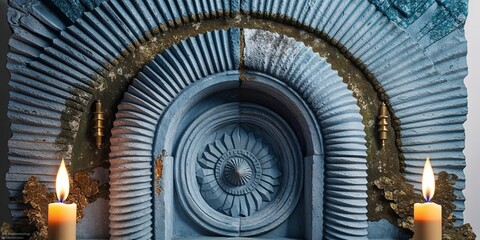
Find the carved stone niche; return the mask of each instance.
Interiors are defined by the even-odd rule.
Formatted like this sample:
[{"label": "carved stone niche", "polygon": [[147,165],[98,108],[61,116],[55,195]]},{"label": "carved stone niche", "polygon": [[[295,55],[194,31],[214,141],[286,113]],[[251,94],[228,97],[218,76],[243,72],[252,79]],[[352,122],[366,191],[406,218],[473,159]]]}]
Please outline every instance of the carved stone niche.
[{"label": "carved stone niche", "polygon": [[[275,33],[264,31],[245,29],[245,66],[252,70],[240,72],[234,60],[238,46],[239,28],[226,31],[213,31],[184,41],[152,60],[133,81],[119,107],[112,134],[110,187],[110,232],[113,238],[125,236],[157,237],[161,239],[236,236],[321,239],[324,235],[361,237],[366,235],[366,159],[365,134],[356,102],[346,85],[326,61],[303,44]],[[162,169],[161,177],[152,182],[153,169]],[[167,77],[174,71],[186,73],[174,79]],[[335,143],[352,139],[352,144],[339,146]],[[313,65],[296,65],[309,59]],[[153,157],[158,159],[156,167],[151,165]],[[233,44],[216,45],[232,39]],[[343,101],[336,101],[333,95],[343,97]],[[157,194],[152,194],[154,187],[158,189]],[[202,46],[213,46],[208,50]],[[240,82],[241,77],[248,80]],[[326,158],[325,150],[330,153]]]},{"label": "carved stone niche", "polygon": [[[296,230],[289,233],[296,237],[302,237],[306,222],[312,221],[304,218],[306,211],[303,202],[299,204],[302,194],[304,165],[309,166],[307,162],[315,158],[320,162],[322,157],[318,155],[309,155],[306,161],[298,140],[290,125],[300,127],[299,123],[287,123],[284,118],[291,113],[286,109],[278,114],[271,110],[272,106],[285,103],[273,101],[275,97],[268,102],[255,101],[255,95],[266,94],[244,86],[238,89],[238,80],[231,79],[230,83],[214,78],[209,81],[222,83],[221,88],[233,87],[214,94],[214,99],[200,99],[198,103],[187,101],[174,106],[194,107],[176,121],[167,124],[168,128],[176,129],[181,132],[179,139],[173,145],[174,166],[173,170],[175,193],[174,198],[179,200],[172,203],[179,212],[189,216],[193,223],[221,236],[245,236],[260,235],[278,227],[288,219],[292,221],[289,225],[296,226]],[[174,235],[181,236],[195,230],[190,224],[183,225],[179,224],[173,227]],[[322,202],[321,197],[308,200],[317,203]],[[314,182],[315,189],[321,189],[321,182]],[[212,100],[216,104],[212,107]],[[171,110],[178,111],[178,107]],[[321,168],[314,171],[321,172]],[[311,189],[311,182],[307,189]]]},{"label": "carved stone niche", "polygon": [[[100,97],[123,94],[111,133],[109,213],[104,207],[96,205],[88,210],[109,218],[109,226],[99,225],[88,216],[79,225],[89,222],[91,228],[79,228],[80,235],[99,228],[110,230],[111,239],[158,239],[243,236],[255,238],[356,239],[398,237],[389,223],[377,223],[367,215],[377,211],[377,205],[367,207],[367,187],[375,176],[370,161],[376,150],[371,143],[376,138],[365,133],[375,127],[359,114],[371,103],[361,97],[361,89],[347,85],[352,73],[343,72],[343,80],[324,58],[334,64],[337,59],[326,53],[321,57],[301,42],[310,34],[316,37],[312,45],[330,42],[343,57],[356,64],[373,84],[373,95],[379,94],[386,100],[397,127],[397,146],[403,156],[401,173],[418,191],[425,157],[430,154],[435,169],[457,175],[454,217],[457,223],[463,223],[464,198],[462,192],[464,186],[463,125],[466,115],[466,91],[462,81],[466,73],[466,45],[462,30],[466,9],[466,1],[339,1],[335,0],[263,1],[250,0],[210,1],[135,1],[127,0],[33,1],[11,0],[8,19],[14,32],[7,64],[11,74],[9,113],[13,135],[9,143],[10,168],[6,178],[12,218],[17,222],[23,220],[25,206],[20,202],[22,184],[33,175],[52,190],[60,154],[75,163],[74,152],[84,153],[81,142],[86,133],[88,109],[95,98]],[[122,65],[138,65],[119,81],[111,75],[122,75]],[[288,33],[293,28],[309,31],[296,34],[295,40],[274,32]],[[187,39],[170,47],[169,38]],[[181,33],[185,26],[190,26],[190,33]],[[108,110],[112,116],[117,104]],[[373,166],[389,165],[384,161]]]}]

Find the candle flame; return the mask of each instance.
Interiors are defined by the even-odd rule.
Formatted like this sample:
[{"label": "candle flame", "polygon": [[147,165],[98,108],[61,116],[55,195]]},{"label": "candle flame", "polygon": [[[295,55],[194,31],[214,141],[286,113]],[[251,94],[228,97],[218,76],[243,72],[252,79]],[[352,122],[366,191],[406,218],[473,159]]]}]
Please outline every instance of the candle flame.
[{"label": "candle flame", "polygon": [[64,202],[68,196],[69,192],[69,179],[67,170],[65,166],[64,160],[62,157],[62,161],[57,174],[56,181],[56,189],[57,197],[60,202]]},{"label": "candle flame", "polygon": [[423,196],[426,200],[426,202],[430,202],[430,201],[433,197],[435,190],[435,184],[434,173],[432,167],[430,163],[430,159],[427,157],[423,172],[422,183],[422,190]]}]

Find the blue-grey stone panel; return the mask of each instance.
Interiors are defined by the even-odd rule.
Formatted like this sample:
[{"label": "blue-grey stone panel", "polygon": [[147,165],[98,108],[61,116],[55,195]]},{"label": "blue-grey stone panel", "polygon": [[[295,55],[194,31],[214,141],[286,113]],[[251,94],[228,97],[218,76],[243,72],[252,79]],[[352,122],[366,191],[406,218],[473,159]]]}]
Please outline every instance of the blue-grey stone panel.
[{"label": "blue-grey stone panel", "polygon": [[[456,192],[457,197],[455,215],[462,223],[464,178],[463,169],[465,163],[462,151],[464,146],[464,132],[463,125],[466,115],[466,91],[462,81],[466,73],[466,43],[462,29],[466,11],[466,1],[426,1],[424,5],[417,6],[415,1],[313,1],[260,1],[256,0],[210,1],[104,1],[79,1],[90,12],[83,12],[73,24],[65,19],[63,13],[47,6],[44,1],[33,0],[29,1],[9,1],[8,19],[13,30],[8,57],[8,68],[11,73],[11,100],[9,104],[13,135],[9,150],[10,172],[7,176],[7,184],[11,198],[19,197],[22,183],[31,175],[36,175],[51,188],[60,155],[65,155],[68,160],[72,146],[54,142],[64,127],[72,133],[71,139],[75,138],[79,119],[97,85],[120,60],[141,43],[151,38],[159,25],[174,27],[190,17],[193,22],[206,17],[215,17],[212,12],[226,14],[226,10],[264,13],[267,18],[273,18],[277,15],[296,20],[303,26],[322,32],[342,45],[371,71],[385,88],[394,109],[401,121],[403,148],[406,158],[408,179],[414,183],[419,181],[423,162],[426,155],[430,155],[435,169],[446,170],[459,176]],[[67,105],[72,108],[70,126],[61,126],[59,115],[65,111]],[[23,205],[11,204],[12,214],[16,220],[23,215]],[[405,19],[392,18],[393,10],[406,15]],[[400,21],[408,21],[408,26],[401,27]],[[234,66],[240,58],[234,57]]]},{"label": "blue-grey stone panel", "polygon": [[[392,8],[406,12],[411,12],[408,8],[412,7],[421,12],[414,2],[384,1],[338,1],[334,0],[318,1],[274,1],[244,0],[241,6],[243,11],[259,13],[270,17],[291,19],[307,27],[323,33],[329,38],[345,47],[351,55],[357,59],[375,76],[388,96],[396,117],[400,120],[402,148],[405,158],[406,168],[405,173],[408,180],[420,191],[420,183],[425,160],[428,155],[436,172],[443,171],[457,175],[459,181],[455,184],[456,208],[453,212],[459,223],[463,222],[464,200],[463,192],[465,177],[463,171],[465,160],[463,153],[464,143],[464,132],[463,123],[466,119],[467,108],[466,90],[462,80],[466,75],[466,45],[462,29],[465,13],[465,1],[458,1],[458,5],[448,1],[442,1],[434,11],[456,12],[442,22],[435,19],[442,14],[431,17],[422,13],[410,29],[402,29],[393,19],[390,11]],[[419,34],[437,36],[427,41],[418,38]],[[452,16],[458,20],[455,25],[450,25],[448,19]],[[440,35],[433,33],[439,29],[447,29]],[[379,10],[372,2],[383,7]],[[433,26],[428,29],[422,26]],[[444,130],[438,130],[442,125]]]},{"label": "blue-grey stone panel", "polygon": [[158,122],[164,110],[175,97],[185,88],[195,81],[215,73],[238,69],[238,54],[240,33],[239,29],[235,28],[227,31],[219,31],[209,32],[186,40],[160,54],[144,68],[131,85],[118,109],[112,132],[110,162],[110,232],[112,239],[132,238],[149,239],[153,236],[153,228],[154,224],[152,215],[153,207],[152,203],[153,175],[153,143]]},{"label": "blue-grey stone panel", "polygon": [[318,119],[325,145],[325,190],[324,194],[325,204],[323,237],[327,239],[367,239],[366,192],[367,187],[366,172],[366,144],[361,115],[355,99],[343,81],[325,60],[302,43],[278,34],[260,30],[245,29],[245,48],[244,59],[246,67],[267,73],[282,80],[297,92],[310,106]]},{"label": "blue-grey stone panel", "polygon": [[80,2],[79,0],[67,0],[69,1],[63,0],[50,0],[50,1],[57,9],[63,13],[63,15],[73,22],[80,17],[86,9],[84,7]]},{"label": "blue-grey stone panel", "polygon": [[[210,102],[211,107],[196,117],[194,121],[187,123],[188,127],[175,145],[176,169],[175,183],[178,198],[186,212],[197,224],[210,231],[223,236],[257,236],[273,230],[287,220],[294,211],[301,197],[303,182],[303,160],[299,143],[293,131],[284,119],[264,105],[260,104],[235,101],[216,105]],[[215,80],[225,86],[230,85],[218,76]],[[298,225],[303,225],[303,219],[298,219]],[[191,90],[187,88],[185,95]],[[189,111],[198,110],[194,108]]]},{"label": "blue-grey stone panel", "polygon": [[[187,2],[165,1],[88,1],[84,0],[71,2],[55,1],[63,10],[58,12],[44,1],[9,1],[8,20],[14,32],[9,43],[11,51],[8,55],[8,68],[11,74],[11,95],[8,115],[12,123],[13,136],[9,144],[9,153],[10,169],[6,179],[11,198],[20,198],[22,185],[32,175],[38,176],[40,181],[46,184],[52,190],[60,158],[64,156],[68,163],[73,145],[56,142],[62,131],[69,131],[72,136],[62,136],[69,144],[75,139],[80,118],[92,96],[101,86],[102,79],[107,77],[111,69],[143,42],[152,38],[152,32],[159,32],[159,26],[176,27],[174,20],[183,21],[193,14],[198,20],[212,12],[223,14],[238,10],[238,4],[222,1],[193,1]],[[23,216],[23,205],[12,202],[10,207],[15,221]],[[63,126],[60,117],[65,114],[67,107],[71,110],[66,118],[67,124]],[[239,57],[224,64],[238,65]],[[227,48],[234,44],[238,44],[239,40],[228,42]],[[77,8],[68,7],[64,4],[76,4]],[[66,12],[72,21],[65,21]],[[34,164],[28,169],[25,164]],[[239,50],[234,50],[237,57]]]},{"label": "blue-grey stone panel", "polygon": [[417,39],[425,38],[427,46],[447,36],[457,29],[462,28],[465,22],[468,11],[467,0],[413,0],[368,0],[372,3],[393,22],[404,29],[411,28],[412,25],[415,25],[415,31],[411,32],[413,37]]},{"label": "blue-grey stone panel", "polygon": [[[327,215],[324,229],[311,229],[316,232],[313,236],[320,236],[324,233],[327,238],[366,238],[366,183],[366,152],[364,128],[356,101],[345,84],[323,59],[302,44],[284,36],[262,31],[257,40],[252,34],[255,30],[245,30],[245,64],[250,69],[271,74],[281,79],[307,102],[320,123],[327,153],[326,160],[325,187]],[[127,203],[138,204],[146,209],[152,208],[151,197],[152,181],[145,189],[145,198],[120,197],[131,190],[136,176],[151,176],[146,182],[152,179],[152,160],[155,154],[152,150],[153,141],[157,121],[177,121],[167,116],[162,116],[163,112],[181,91],[197,80],[220,71],[238,67],[231,58],[226,57],[220,52],[228,52],[220,46],[213,53],[208,46],[201,41],[214,40],[226,35],[222,30],[191,38],[167,50],[146,66],[133,82],[120,105],[112,132],[111,175],[111,233],[113,237],[137,235],[148,238],[151,234],[151,228],[140,232],[140,226],[152,226],[151,217],[124,226],[124,220],[131,216],[136,219],[136,212],[127,207]],[[188,54],[190,61],[181,61],[184,54]],[[166,228],[163,236],[168,236],[168,227],[161,223]],[[273,45],[280,47],[278,51],[271,50]],[[339,94],[342,100],[338,101],[333,95]],[[170,142],[172,137],[167,137],[163,142]],[[323,217],[317,211],[314,217]],[[260,41],[265,37],[273,41]],[[197,95],[190,101],[198,101]],[[168,136],[174,136],[169,128]],[[232,55],[240,57],[235,50]],[[318,180],[311,186],[318,186]],[[300,63],[310,63],[307,67]],[[181,101],[187,101],[184,95]],[[160,206],[160,210],[169,206]],[[339,117],[347,120],[338,121]]]}]

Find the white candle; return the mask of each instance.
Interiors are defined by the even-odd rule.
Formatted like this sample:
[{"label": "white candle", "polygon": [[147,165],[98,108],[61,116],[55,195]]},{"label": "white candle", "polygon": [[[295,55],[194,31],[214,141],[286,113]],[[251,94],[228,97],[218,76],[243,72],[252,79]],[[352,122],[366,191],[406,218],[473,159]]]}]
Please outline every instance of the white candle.
[{"label": "white candle", "polygon": [[426,200],[426,203],[414,203],[414,240],[442,240],[442,210],[440,205],[430,202],[433,197],[435,189],[435,182],[433,170],[431,166],[429,158],[427,158],[424,169],[423,173],[422,182],[422,191],[423,195]]},{"label": "white candle", "polygon": [[67,204],[63,203],[66,199],[69,193],[69,180],[68,175],[63,158],[57,175],[56,182],[56,187],[57,197],[59,201],[58,203],[52,203],[48,205],[48,240],[76,240],[76,204]]}]

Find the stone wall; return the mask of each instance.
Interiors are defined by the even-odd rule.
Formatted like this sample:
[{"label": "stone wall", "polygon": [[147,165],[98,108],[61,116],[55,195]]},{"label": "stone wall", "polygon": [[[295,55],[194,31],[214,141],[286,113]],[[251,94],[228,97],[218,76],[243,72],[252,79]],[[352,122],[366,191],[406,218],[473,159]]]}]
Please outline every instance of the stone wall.
[{"label": "stone wall", "polygon": [[[327,238],[364,237],[368,235],[366,222],[384,218],[394,222],[397,217],[387,210],[389,204],[373,186],[374,179],[399,172],[418,189],[425,157],[430,156],[436,172],[445,171],[459,177],[454,185],[456,197],[454,215],[460,225],[463,221],[464,156],[462,152],[464,145],[463,123],[466,115],[466,92],[463,82],[466,72],[466,47],[463,30],[466,13],[466,1],[429,1],[406,3],[399,1],[220,1],[191,2],[82,1],[10,1],[9,20],[13,30],[8,65],[11,74],[9,114],[13,136],[9,143],[9,158],[11,167],[7,176],[7,186],[10,192],[12,216],[18,222],[22,220],[21,186],[33,174],[51,189],[61,155],[72,162],[70,171],[107,169],[110,163],[115,167],[118,149],[145,156],[145,189],[153,189],[153,159],[159,155],[164,145],[153,145],[152,141],[135,141],[130,145],[123,134],[130,134],[129,130],[108,131],[102,149],[96,150],[91,131],[92,103],[98,98],[104,102],[108,130],[115,128],[123,117],[130,118],[138,109],[125,107],[124,102],[137,102],[129,94],[137,89],[153,61],[160,64],[174,82],[183,81],[179,86],[189,86],[193,81],[215,73],[236,70],[238,84],[249,83],[249,71],[258,71],[284,80],[302,96],[316,114],[326,114],[331,111],[332,117],[318,118],[325,157],[326,177],[339,162],[347,163],[350,156],[359,175],[352,176],[352,183],[366,186],[357,197],[365,201],[365,212],[360,212],[357,224],[342,224],[327,214],[322,234]],[[317,59],[303,53],[311,51],[336,72],[345,93],[315,99],[305,93],[308,82],[294,82],[312,77],[318,79],[331,79],[328,73],[317,75],[315,69],[323,69]],[[380,150],[375,124],[381,100],[387,103],[391,119],[387,149]],[[110,213],[110,229],[121,228],[120,235],[137,233],[147,238],[154,230],[137,232],[134,227],[154,225],[143,220],[124,225],[115,225],[115,214]],[[335,135],[346,129],[363,129],[362,134],[346,134],[328,141],[328,129],[339,124],[346,124]],[[196,64],[202,66],[198,75],[182,68],[190,57],[212,55]],[[238,29],[238,34],[230,36],[230,40],[223,38],[220,29]],[[184,53],[188,42],[193,53],[186,53],[187,59],[179,58],[178,52]],[[249,29],[259,29],[273,34],[249,34]],[[342,106],[353,106],[358,107],[356,119],[353,110],[344,110]],[[114,190],[120,180],[110,187],[110,198],[115,201]],[[281,63],[282,54],[293,46],[293,50]],[[231,53],[231,62],[222,60],[222,54]],[[193,38],[202,39],[197,47],[190,45]],[[332,101],[326,106],[315,106],[326,99]],[[324,208],[329,206],[328,191],[326,191]],[[115,168],[110,167],[111,179],[115,179]],[[317,95],[329,93],[328,88]],[[127,164],[120,159],[117,165]],[[324,82],[317,87],[309,87],[319,90]],[[137,152],[139,146],[144,153]]]}]

